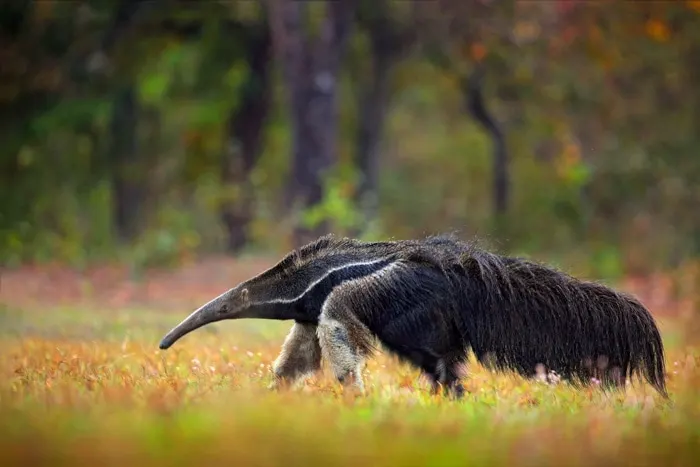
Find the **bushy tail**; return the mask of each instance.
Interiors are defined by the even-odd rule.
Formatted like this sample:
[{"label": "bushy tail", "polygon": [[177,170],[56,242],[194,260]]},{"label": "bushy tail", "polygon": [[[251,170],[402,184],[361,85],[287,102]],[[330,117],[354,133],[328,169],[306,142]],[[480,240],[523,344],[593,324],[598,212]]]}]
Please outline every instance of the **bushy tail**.
[{"label": "bushy tail", "polygon": [[632,370],[644,377],[663,397],[668,398],[665,377],[665,354],[663,342],[656,322],[651,314],[641,303],[634,299],[630,299],[639,323],[639,332],[637,344],[633,355],[634,359]]}]

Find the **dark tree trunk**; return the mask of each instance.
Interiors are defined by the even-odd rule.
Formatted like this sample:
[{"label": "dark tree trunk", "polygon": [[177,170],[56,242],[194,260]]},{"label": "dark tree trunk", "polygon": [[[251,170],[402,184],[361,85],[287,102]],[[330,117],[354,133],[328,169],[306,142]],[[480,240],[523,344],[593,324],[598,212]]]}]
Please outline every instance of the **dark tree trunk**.
[{"label": "dark tree trunk", "polygon": [[85,79],[85,72],[92,74],[109,74],[115,71],[111,62],[110,56],[115,46],[129,31],[140,16],[144,16],[161,5],[160,1],[134,0],[122,0],[115,8],[110,22],[103,32],[100,39],[96,42],[93,52],[85,59],[72,64],[72,74],[75,79]]},{"label": "dark tree trunk", "polygon": [[[110,125],[110,139],[107,151],[107,166],[110,173],[112,189],[112,217],[118,239],[123,242],[133,241],[139,234],[142,226],[143,204],[147,195],[145,174],[146,168],[138,153],[137,134],[138,122],[140,110],[136,90],[132,82],[122,86],[114,95],[112,114]],[[110,72],[110,61],[108,57],[119,40],[129,29],[143,6],[149,3],[142,0],[124,0],[116,7],[111,21],[97,43],[94,51],[86,62],[72,64],[72,75],[75,81],[85,78],[84,72]]]},{"label": "dark tree trunk", "polygon": [[478,67],[465,84],[465,93],[467,97],[469,112],[484,128],[491,136],[493,147],[492,165],[493,169],[493,183],[492,187],[493,205],[495,217],[499,218],[507,212],[508,207],[510,186],[509,173],[509,163],[505,137],[502,130],[496,120],[487,110],[483,99],[482,88],[483,70]]},{"label": "dark tree trunk", "polygon": [[357,191],[356,200],[367,221],[371,220],[375,217],[378,206],[378,188],[380,160],[379,152],[385,124],[386,115],[391,97],[390,81],[392,69],[413,41],[413,32],[396,24],[388,10],[387,0],[374,1],[362,3],[358,13],[358,21],[366,30],[369,36],[372,67],[367,83],[361,91],[358,112],[357,145],[356,154],[357,167],[360,173],[360,178]]},{"label": "dark tree trunk", "polygon": [[111,123],[111,140],[109,150],[109,158],[112,175],[113,203],[113,217],[117,234],[120,240],[125,241],[133,240],[138,234],[140,226],[139,208],[142,203],[143,195],[143,177],[139,161],[139,156],[137,148],[137,136],[138,104],[135,90],[132,85],[127,85],[116,93],[113,105],[113,111]]},{"label": "dark tree trunk", "polygon": [[[324,192],[324,178],[334,166],[337,158],[337,128],[338,114],[336,106],[338,76],[352,21],[354,4],[353,0],[337,1],[329,0],[325,2],[326,14],[321,24],[319,37],[312,41],[306,34],[303,18],[305,12],[303,8],[307,2],[295,0],[271,0],[272,28],[275,46],[280,56],[283,75],[287,89],[292,121],[292,158],[291,177],[287,188],[286,205],[288,209],[305,209],[322,201]],[[299,225],[295,228],[294,243],[299,245],[325,232],[328,228],[325,223],[309,228]]]},{"label": "dark tree trunk", "polygon": [[234,254],[246,245],[248,238],[247,229],[253,214],[252,188],[249,180],[250,174],[261,154],[264,129],[270,105],[270,82],[269,71],[270,65],[271,40],[267,23],[258,28],[251,28],[249,37],[246,43],[249,76],[242,93],[240,105],[230,114],[222,163],[222,180],[224,185],[237,187],[237,195],[235,199],[227,202],[221,207],[221,217],[226,229],[227,239],[227,250]]},{"label": "dark tree trunk", "polygon": [[357,164],[360,175],[357,193],[357,201],[367,221],[375,217],[378,206],[378,197],[377,192],[379,176],[379,151],[389,99],[389,79],[393,56],[373,55],[373,70],[370,84],[363,90],[359,106],[359,112],[357,142]]}]

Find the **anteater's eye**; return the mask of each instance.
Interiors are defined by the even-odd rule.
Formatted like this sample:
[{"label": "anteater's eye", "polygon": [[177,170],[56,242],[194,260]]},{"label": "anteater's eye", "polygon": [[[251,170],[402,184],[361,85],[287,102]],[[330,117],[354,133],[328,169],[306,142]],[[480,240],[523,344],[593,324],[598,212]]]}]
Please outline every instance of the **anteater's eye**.
[{"label": "anteater's eye", "polygon": [[229,305],[226,303],[225,303],[221,306],[220,310],[220,313],[224,313],[228,312],[229,309]]}]

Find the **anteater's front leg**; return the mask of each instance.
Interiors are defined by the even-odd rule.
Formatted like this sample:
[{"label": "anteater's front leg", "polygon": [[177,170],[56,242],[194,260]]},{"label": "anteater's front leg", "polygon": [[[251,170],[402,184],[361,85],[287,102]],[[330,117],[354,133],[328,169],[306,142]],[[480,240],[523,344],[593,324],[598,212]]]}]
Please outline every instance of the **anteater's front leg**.
[{"label": "anteater's front leg", "polygon": [[353,386],[363,394],[365,390],[361,373],[365,360],[370,355],[372,338],[369,330],[364,326],[344,303],[342,292],[337,292],[328,297],[323,307],[320,317],[317,331],[323,357],[330,365],[338,381],[345,386]]},{"label": "anteater's front leg", "polygon": [[315,324],[295,323],[290,331],[283,344],[281,352],[273,364],[274,380],[269,389],[277,389],[281,387],[286,387],[298,384],[320,369],[321,357],[321,352]]}]

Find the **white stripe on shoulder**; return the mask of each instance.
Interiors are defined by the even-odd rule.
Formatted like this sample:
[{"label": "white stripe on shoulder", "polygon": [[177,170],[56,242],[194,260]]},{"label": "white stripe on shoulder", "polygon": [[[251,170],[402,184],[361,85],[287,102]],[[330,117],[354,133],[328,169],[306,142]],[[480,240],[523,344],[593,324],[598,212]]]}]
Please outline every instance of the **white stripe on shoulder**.
[{"label": "white stripe on shoulder", "polygon": [[[275,303],[284,304],[293,303],[303,298],[307,293],[333,273],[346,269],[359,266],[369,266],[390,260],[389,257],[383,257],[369,261],[358,261],[344,264],[344,265],[329,269],[322,276],[310,283],[308,287],[300,294],[292,298],[285,298],[275,299],[259,303]],[[396,265],[396,262],[392,262],[378,271],[364,277],[372,276],[383,271],[388,267]]]},{"label": "white stripe on shoulder", "polygon": [[404,265],[399,259],[370,274],[345,282],[334,289],[326,298],[321,308],[319,320],[322,320],[326,318],[325,313],[330,300],[343,290],[352,287],[370,286],[370,283],[379,279],[382,279],[386,277],[395,270],[401,269]]}]

